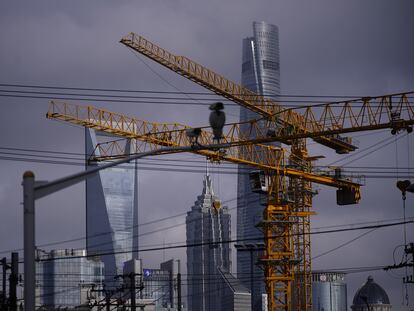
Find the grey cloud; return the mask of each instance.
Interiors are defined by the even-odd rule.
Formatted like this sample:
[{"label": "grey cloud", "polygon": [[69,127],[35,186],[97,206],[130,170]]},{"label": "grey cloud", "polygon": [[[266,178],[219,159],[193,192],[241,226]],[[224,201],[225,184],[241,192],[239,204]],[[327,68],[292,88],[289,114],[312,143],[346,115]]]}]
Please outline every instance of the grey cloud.
[{"label": "grey cloud", "polygon": [[[412,1],[288,1],[174,1],[71,1],[1,2],[0,7],[0,82],[72,86],[177,91],[155,75],[136,57],[117,41],[131,30],[137,32],[174,53],[187,56],[236,81],[240,81],[241,39],[251,34],[251,21],[264,20],[278,25],[280,34],[282,94],[328,94],[371,95],[410,90],[414,79],[414,44],[411,39],[414,26]],[[48,100],[26,100],[0,97],[0,146],[7,146],[83,153],[83,129],[44,119]],[[334,190],[321,186],[321,193],[314,200],[314,208],[320,215],[313,217],[313,227],[401,217],[401,196],[395,188],[395,180],[370,180],[363,190],[363,199],[358,207],[337,208]],[[141,172],[140,218],[142,222],[187,211],[201,190],[201,174]],[[22,245],[21,175],[25,170],[32,169],[40,179],[54,179],[83,169],[76,167],[1,161],[0,234],[11,237],[0,241],[0,251]],[[38,243],[84,235],[84,191],[82,184],[38,203]],[[390,229],[380,229],[340,250],[314,261],[315,269],[391,264],[393,248],[402,241],[401,227]],[[208,112],[201,107],[177,107],[112,103],[92,104],[153,121],[177,121],[194,125],[207,123]],[[395,166],[395,144],[353,163],[362,166],[370,165]],[[401,294],[401,280],[379,271],[373,273],[376,280],[388,291],[395,309],[399,306]],[[360,233],[354,233],[313,237],[313,254],[328,250]],[[184,91],[205,91],[146,59],[148,65],[170,83]],[[143,238],[142,243],[154,244],[185,239],[184,227]],[[223,200],[235,198],[235,176],[221,175],[221,195]],[[367,273],[349,275],[349,298],[366,279]],[[408,166],[408,142],[404,139],[398,142],[399,166]],[[387,131],[360,138],[362,148],[391,135]],[[311,154],[327,154],[326,164],[340,157],[322,147],[310,145]],[[163,253],[143,254],[146,261],[161,262]],[[407,198],[407,215],[413,217],[413,196]],[[168,251],[164,255],[185,258],[183,251]],[[233,119],[237,119],[237,108],[227,107]],[[409,239],[413,240],[414,232],[412,225],[407,227]],[[414,163],[412,148],[413,142],[410,137],[410,161]],[[84,242],[71,244],[82,248]],[[237,221],[233,218],[233,234]]]}]

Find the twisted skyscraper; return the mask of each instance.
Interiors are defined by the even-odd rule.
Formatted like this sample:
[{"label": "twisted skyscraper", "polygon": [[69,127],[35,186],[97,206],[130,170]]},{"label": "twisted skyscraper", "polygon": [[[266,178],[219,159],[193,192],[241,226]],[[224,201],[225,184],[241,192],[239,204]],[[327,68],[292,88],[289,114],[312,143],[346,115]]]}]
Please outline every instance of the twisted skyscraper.
[{"label": "twisted skyscraper", "polygon": [[[279,42],[277,26],[261,22],[253,22],[253,36],[243,39],[242,72],[242,85],[254,92],[276,100],[280,92]],[[248,239],[261,236],[260,231],[256,228],[256,224],[261,221],[266,198],[259,194],[253,193],[250,188],[248,172],[251,171],[245,167],[239,167],[238,182],[237,225],[237,239]],[[237,254],[237,272],[239,277],[245,286],[252,290],[254,305],[254,310],[262,310],[262,296],[265,292],[263,277],[263,271],[258,267],[254,266],[254,289],[250,288],[250,280],[246,277],[250,272],[251,263],[249,252],[243,252],[239,251]],[[240,107],[240,122],[257,118],[260,116],[246,108]],[[262,242],[262,239],[258,238],[257,242]],[[256,251],[256,256],[260,253]],[[250,244],[255,241],[249,241]]]}]

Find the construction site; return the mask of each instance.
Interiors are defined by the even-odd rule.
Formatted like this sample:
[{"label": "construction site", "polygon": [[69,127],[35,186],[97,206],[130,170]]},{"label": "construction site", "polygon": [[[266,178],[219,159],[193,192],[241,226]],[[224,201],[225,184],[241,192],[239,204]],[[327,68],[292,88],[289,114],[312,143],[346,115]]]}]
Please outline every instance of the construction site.
[{"label": "construction site", "polygon": [[[2,276],[0,310],[47,310],[328,311],[381,311],[414,309],[414,191],[412,135],[414,124],[414,63],[411,58],[414,45],[407,41],[414,25],[407,12],[414,6],[401,0],[399,5],[384,3],[372,10],[370,4],[331,4],[326,7],[332,19],[314,10],[325,5],[267,4],[242,8],[216,3],[195,5],[180,3],[177,8],[162,2],[143,8],[130,4],[117,7],[111,16],[119,24],[112,30],[104,17],[108,4],[102,5],[92,20],[89,4],[81,15],[79,2],[71,9],[54,5],[20,11],[14,5],[6,6],[4,24],[12,35],[5,36],[4,72],[0,80],[0,95],[4,104],[1,122],[5,134],[0,145],[0,161],[4,178],[0,184]],[[41,21],[41,8],[57,22],[56,30],[39,23],[26,33],[33,59],[25,60],[25,52],[15,53],[23,28],[12,26],[9,17]],[[228,18],[233,9],[243,16],[233,27]],[[134,12],[141,18],[136,24],[126,17]],[[389,17],[389,23],[381,24],[381,17]],[[368,14],[368,25],[360,22]],[[281,9],[275,18],[269,13]],[[321,25],[312,22],[321,16]],[[211,15],[213,7],[221,12]]]}]

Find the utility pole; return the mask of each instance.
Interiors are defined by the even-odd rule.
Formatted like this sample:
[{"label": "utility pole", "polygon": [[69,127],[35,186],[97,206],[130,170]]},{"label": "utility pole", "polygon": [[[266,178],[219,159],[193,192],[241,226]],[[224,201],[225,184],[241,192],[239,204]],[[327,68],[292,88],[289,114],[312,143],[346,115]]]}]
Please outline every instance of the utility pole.
[{"label": "utility pole", "polygon": [[14,252],[12,253],[11,264],[11,272],[9,280],[9,301],[10,311],[17,311],[17,293],[18,273],[18,253]]},{"label": "utility pole", "polygon": [[[120,289],[115,290],[109,290],[105,288],[105,285],[103,285],[103,288],[99,289],[95,289],[92,287],[93,288],[89,291],[92,293],[94,292],[103,293],[104,295],[104,299],[99,302],[95,302],[95,306],[99,307],[98,308],[98,310],[103,310],[104,306],[106,311],[111,311],[111,299],[113,296],[115,292],[120,291]],[[119,304],[115,304],[118,306],[119,306]]]},{"label": "utility pole", "polygon": [[[122,288],[125,290],[125,289],[129,289],[130,295],[130,309],[131,311],[135,311],[137,310],[136,297],[136,288],[137,290],[136,281],[136,276],[142,276],[142,273],[138,273],[133,272],[126,274],[118,275],[114,278],[122,278],[124,281]],[[143,287],[142,280],[140,280],[140,284],[138,288],[142,294]],[[129,284],[125,282],[125,277],[129,279]],[[143,310],[144,306],[142,305],[140,306],[141,310]],[[135,268],[134,271],[136,271]]]},{"label": "utility pole", "polygon": [[7,271],[10,267],[7,264],[7,259],[8,258],[4,257],[1,259],[2,269],[2,299],[1,304],[2,310],[5,309],[6,309],[6,300],[7,302],[6,295],[6,277]]},{"label": "utility pole", "polygon": [[[409,299],[407,284],[414,284],[414,243],[407,243],[406,228],[406,224],[404,223],[404,242],[405,262],[401,262],[400,264],[393,264],[395,265],[385,267],[384,270],[397,269],[405,267],[405,277],[403,277],[403,284],[405,284],[405,288],[406,294],[405,298],[407,306],[409,305],[408,297]],[[414,193],[414,185],[408,180],[401,180],[396,183],[397,188],[401,191],[402,195],[403,205],[403,213],[404,221],[405,223],[406,217],[406,203],[405,205],[406,199],[406,192]],[[413,270],[411,275],[408,275],[408,267],[412,267]],[[408,257],[411,253],[411,262],[409,262]]]},{"label": "utility pole", "polygon": [[409,245],[406,245],[405,248],[405,253],[408,254],[406,255],[411,254],[412,258],[411,263],[406,262],[406,267],[407,267],[411,266],[413,270],[411,275],[407,275],[407,276],[403,278],[403,283],[408,284],[414,284],[414,243],[409,243]]},{"label": "utility pole", "polygon": [[111,295],[110,291],[105,291],[105,301],[106,311],[110,311],[111,303],[111,299],[112,293]]},{"label": "utility pole", "polygon": [[136,311],[136,293],[135,288],[136,290],[135,278],[136,274],[135,273],[131,273],[129,277],[130,277],[130,288],[131,298],[130,296],[131,302],[131,311]]},{"label": "utility pole", "polygon": [[30,171],[28,171],[23,174],[23,191],[24,227],[24,299],[25,311],[35,310],[35,175]]},{"label": "utility pole", "polygon": [[182,304],[181,297],[182,299],[181,292],[181,281],[180,264],[180,260],[177,260],[178,264],[177,281],[177,311],[181,311],[182,309]]}]

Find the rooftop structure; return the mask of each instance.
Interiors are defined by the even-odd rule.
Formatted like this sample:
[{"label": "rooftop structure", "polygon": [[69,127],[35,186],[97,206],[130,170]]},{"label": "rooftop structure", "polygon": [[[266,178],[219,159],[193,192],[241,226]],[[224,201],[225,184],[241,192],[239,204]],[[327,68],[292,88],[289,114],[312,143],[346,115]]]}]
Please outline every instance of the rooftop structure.
[{"label": "rooftop structure", "polygon": [[369,276],[367,280],[362,287],[358,289],[355,295],[353,300],[353,304],[351,307],[353,311],[391,311],[391,306],[390,301],[387,294],[383,288],[375,282],[372,276]]}]

